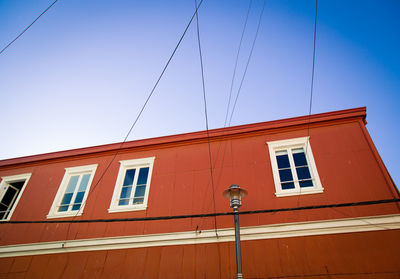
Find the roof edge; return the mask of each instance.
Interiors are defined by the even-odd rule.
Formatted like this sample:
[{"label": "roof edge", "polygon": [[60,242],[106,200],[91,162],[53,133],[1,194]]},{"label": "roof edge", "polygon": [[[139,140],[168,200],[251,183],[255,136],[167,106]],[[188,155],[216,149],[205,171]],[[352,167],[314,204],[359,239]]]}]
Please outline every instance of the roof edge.
[{"label": "roof edge", "polygon": [[2,160],[0,160],[0,167],[2,167],[14,165],[54,159],[106,152],[119,150],[123,150],[132,148],[170,143],[197,140],[209,137],[212,138],[252,132],[263,130],[270,130],[279,128],[295,126],[350,118],[361,118],[365,124],[366,114],[366,107],[355,108],[316,114],[269,121],[235,126],[223,128],[218,128],[209,130],[208,135],[206,130],[201,131],[151,138],[124,142],[121,148],[121,142],[95,146],[41,154],[20,157]]}]

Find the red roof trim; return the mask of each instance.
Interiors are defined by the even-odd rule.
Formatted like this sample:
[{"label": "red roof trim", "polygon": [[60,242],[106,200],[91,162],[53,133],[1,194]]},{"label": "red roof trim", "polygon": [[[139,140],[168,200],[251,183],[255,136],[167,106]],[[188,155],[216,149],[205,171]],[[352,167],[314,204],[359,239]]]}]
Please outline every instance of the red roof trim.
[{"label": "red roof trim", "polygon": [[[240,134],[264,130],[269,130],[286,127],[317,123],[350,118],[360,118],[365,122],[366,114],[366,107],[350,109],[330,112],[304,116],[264,122],[236,126],[209,130],[209,134],[210,138]],[[103,145],[62,151],[42,154],[2,160],[0,160],[0,167],[33,162],[60,158],[104,152],[115,151],[120,148],[121,143],[115,143]],[[121,150],[139,147],[171,143],[183,142],[208,138],[206,130],[188,133],[152,138],[125,142]]]}]

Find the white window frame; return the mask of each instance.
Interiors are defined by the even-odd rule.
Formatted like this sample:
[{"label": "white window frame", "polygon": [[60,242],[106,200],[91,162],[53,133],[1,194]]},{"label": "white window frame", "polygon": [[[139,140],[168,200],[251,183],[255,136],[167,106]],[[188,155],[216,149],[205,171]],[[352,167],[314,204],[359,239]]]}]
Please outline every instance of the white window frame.
[{"label": "white window frame", "polygon": [[[98,164],[94,164],[92,165],[88,165],[75,167],[65,168],[65,173],[51,207],[49,212],[47,216],[48,219],[52,218],[56,218],[78,216],[82,216],[83,212],[86,201]],[[82,200],[80,209],[77,211],[72,211],[58,212],[58,208],[67,189],[68,183],[71,177],[74,175],[82,175],[89,172],[91,174],[84,196]],[[75,191],[73,196],[71,199],[71,203],[74,199],[76,194]],[[81,176],[78,182],[83,178]],[[76,187],[79,187],[79,183],[77,185]]]},{"label": "white window frame", "polygon": [[[299,138],[289,139],[285,140],[273,141],[267,142],[269,150],[271,163],[276,191],[275,195],[278,197],[308,194],[322,193],[324,189],[323,189],[318,173],[309,140],[309,137],[301,137]],[[279,151],[297,148],[302,148],[304,149],[312,181],[314,186],[312,187],[300,187],[296,172],[293,157],[289,156],[290,167],[294,181],[295,187],[294,189],[288,189],[282,190],[281,183],[278,168],[276,157],[276,152]]]},{"label": "white window frame", "polygon": [[[130,211],[145,210],[147,207],[148,198],[149,194],[152,175],[153,166],[155,157],[127,160],[120,161],[120,166],[110,206],[108,210],[109,213]],[[143,167],[149,167],[149,169],[144,199],[143,204],[125,205],[118,205],[118,201],[122,190],[123,180],[124,180],[126,171],[133,168],[138,169]],[[136,185],[135,181],[131,191],[135,194]],[[137,178],[134,179],[137,180]]]},{"label": "white window frame", "polygon": [[32,174],[33,173],[27,173],[23,174],[2,177],[1,176],[2,180],[0,184],[0,200],[2,200],[9,186],[8,184],[11,183],[20,182],[24,180],[25,180],[24,184],[21,189],[15,200],[15,201],[13,205],[9,211],[7,218],[3,219],[0,220],[0,222],[8,221],[11,219],[13,212],[14,212],[21,197]]}]

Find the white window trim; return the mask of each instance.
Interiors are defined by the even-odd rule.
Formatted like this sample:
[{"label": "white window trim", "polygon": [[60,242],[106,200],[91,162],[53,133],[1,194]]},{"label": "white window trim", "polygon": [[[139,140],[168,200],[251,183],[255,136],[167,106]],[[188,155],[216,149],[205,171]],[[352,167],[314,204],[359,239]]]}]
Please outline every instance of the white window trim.
[{"label": "white window trim", "polygon": [[[271,163],[276,191],[275,195],[278,197],[308,194],[322,193],[324,189],[322,186],[318,173],[313,155],[310,143],[309,142],[309,137],[301,137],[292,139],[275,141],[267,142],[269,150]],[[283,190],[281,186],[277,163],[276,158],[276,151],[291,148],[303,147],[305,151],[306,156],[310,172],[314,186],[301,188],[295,182],[295,188]],[[295,180],[297,178],[297,174],[291,170]],[[292,161],[291,165],[294,164]],[[291,160],[293,159],[289,158]]]},{"label": "white window trim", "polygon": [[[98,164],[94,164],[92,165],[88,165],[76,167],[65,168],[65,173],[51,207],[49,212],[47,216],[48,219],[55,218],[69,217],[76,216],[82,216],[83,212],[86,201]],[[83,173],[84,172],[92,172],[82,201],[81,207],[78,211],[68,212],[58,212],[57,209],[66,190],[67,183],[72,175],[77,174]]]},{"label": "white window trim", "polygon": [[[108,210],[109,213],[122,212],[130,211],[145,210],[147,206],[148,199],[150,187],[152,175],[153,166],[155,157],[149,157],[145,158],[120,161],[120,167],[113,194],[110,206]],[[139,168],[141,167],[149,167],[148,177],[144,199],[143,204],[129,205],[120,206],[117,204],[122,188],[123,180],[125,175],[125,171],[130,168]]]},{"label": "white window trim", "polygon": [[26,174],[22,174],[9,176],[2,177],[2,180],[0,184],[0,200],[2,199],[8,187],[6,189],[6,184],[20,181],[25,180],[24,184],[21,189],[20,192],[17,197],[14,204],[11,209],[6,219],[4,219],[0,220],[0,222],[9,221],[11,218],[13,213],[16,208],[19,201],[32,174],[33,173],[24,173]]}]

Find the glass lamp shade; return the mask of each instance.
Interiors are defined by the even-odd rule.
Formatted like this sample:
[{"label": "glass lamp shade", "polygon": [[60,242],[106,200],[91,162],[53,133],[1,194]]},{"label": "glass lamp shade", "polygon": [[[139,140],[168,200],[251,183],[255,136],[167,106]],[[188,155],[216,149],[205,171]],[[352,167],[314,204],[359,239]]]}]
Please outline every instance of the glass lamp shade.
[{"label": "glass lamp shade", "polygon": [[232,184],[228,189],[223,192],[223,196],[227,198],[232,202],[232,200],[238,200],[240,201],[242,197],[244,197],[249,193],[244,189],[240,188],[240,186],[236,184]]}]

